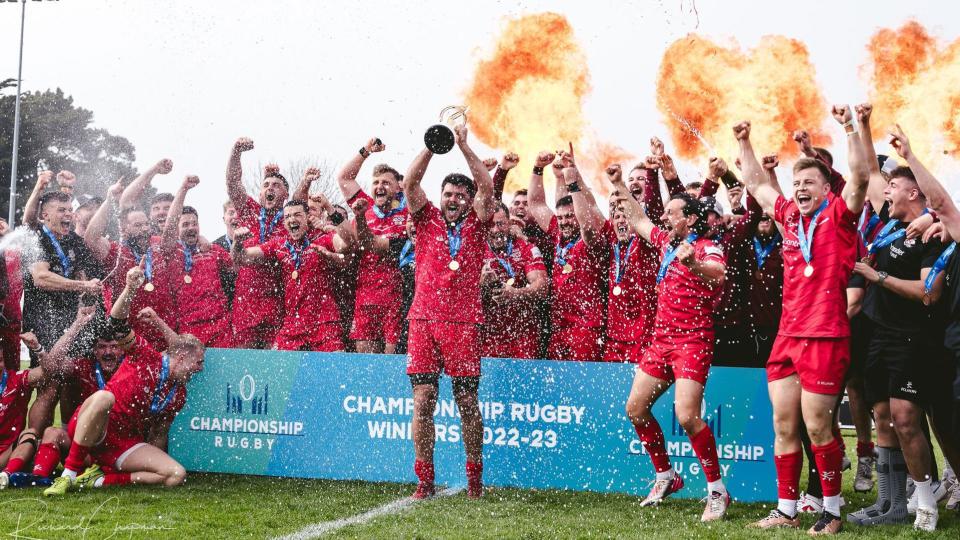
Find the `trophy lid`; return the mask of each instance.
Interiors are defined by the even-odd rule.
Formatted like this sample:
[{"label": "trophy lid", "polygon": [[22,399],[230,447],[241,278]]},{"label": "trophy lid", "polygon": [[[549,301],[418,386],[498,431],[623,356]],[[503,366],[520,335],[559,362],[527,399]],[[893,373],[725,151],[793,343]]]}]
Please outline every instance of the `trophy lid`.
[{"label": "trophy lid", "polygon": [[455,143],[455,138],[452,130],[448,127],[442,124],[436,124],[428,128],[424,136],[424,142],[427,148],[435,154],[444,154],[449,152],[453,147]]}]

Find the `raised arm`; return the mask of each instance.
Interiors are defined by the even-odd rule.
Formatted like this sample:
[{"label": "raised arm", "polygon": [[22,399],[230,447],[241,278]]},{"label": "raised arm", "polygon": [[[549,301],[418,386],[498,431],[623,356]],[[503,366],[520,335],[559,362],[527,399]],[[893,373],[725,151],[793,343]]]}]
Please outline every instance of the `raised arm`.
[{"label": "raised arm", "polygon": [[[646,158],[645,163],[647,167],[655,171],[659,170],[666,186],[668,191],[668,195],[672,196],[685,190],[674,163],[671,156],[665,152],[665,148],[663,142],[657,137],[650,138],[650,149],[651,155]],[[650,212],[648,207],[647,211],[648,215],[659,217]]]},{"label": "raised arm", "polygon": [[320,178],[321,174],[320,168],[312,167],[308,167],[292,195],[291,200],[301,200],[306,201],[309,197],[310,188],[315,181]]},{"label": "raised arm", "polygon": [[356,217],[355,222],[355,231],[357,248],[362,254],[371,251],[379,255],[385,256],[390,254],[390,242],[388,238],[384,236],[376,235],[370,229],[365,217],[366,212],[369,207],[369,201],[363,198],[359,198],[354,201],[352,208]]},{"label": "raised arm", "polygon": [[39,213],[39,202],[40,198],[46,190],[53,178],[53,171],[43,171],[38,174],[38,178],[33,190],[24,208],[22,223],[27,227],[34,228],[38,227],[39,223],[38,217]]},{"label": "raised arm", "polygon": [[337,182],[345,200],[349,201],[362,189],[356,179],[362,166],[365,161],[371,154],[385,150],[386,146],[379,138],[375,137],[369,140],[357,153],[352,156],[337,174]]},{"label": "raised arm", "polygon": [[873,106],[869,103],[864,103],[854,107],[860,126],[860,140],[863,151],[863,157],[869,173],[869,181],[867,189],[867,199],[876,210],[882,208],[884,201],[884,192],[886,185],[886,180],[882,175],[871,132],[870,121]]},{"label": "raised arm", "polygon": [[254,149],[254,143],[250,138],[242,137],[235,141],[228,160],[226,175],[226,185],[229,199],[238,213],[242,213],[246,205],[246,199],[247,195],[242,182],[242,170],[241,159],[242,153]]},{"label": "raised arm", "polygon": [[626,218],[636,233],[648,242],[650,242],[653,229],[655,225],[649,218],[645,212],[642,205],[635,200],[629,193],[622,177],[622,170],[619,164],[607,166],[606,172],[607,177],[617,195],[617,204],[624,212]]},{"label": "raised arm", "polygon": [[743,180],[747,189],[754,197],[766,213],[774,216],[774,207],[780,194],[773,186],[768,175],[764,170],[757,158],[749,138],[751,126],[749,121],[743,121],[734,126],[734,134],[739,143],[740,149],[740,158],[743,175]]},{"label": "raised arm", "polygon": [[80,305],[75,319],[55,343],[48,353],[38,352],[39,367],[31,369],[28,376],[28,381],[33,387],[38,386],[43,381],[52,376],[59,376],[69,372],[72,366],[67,363],[70,350],[79,334],[83,331],[96,314],[97,307]]},{"label": "raised arm", "polygon": [[149,186],[153,178],[159,174],[163,175],[167,174],[172,170],[173,162],[169,159],[162,159],[139,176],[125,188],[121,196],[119,202],[120,209],[132,208],[140,204],[144,192],[147,186]]},{"label": "raised arm", "polygon": [[601,236],[605,219],[598,206],[590,188],[584,180],[572,160],[564,170],[564,180],[573,201],[574,212],[580,227],[584,241],[588,246],[597,247],[606,243],[606,239]]},{"label": "raised arm", "polygon": [[853,119],[850,107],[846,105],[840,106],[835,105],[832,109],[833,116],[843,127],[848,140],[848,156],[850,172],[850,177],[843,189],[841,194],[850,212],[858,216],[862,210],[866,198],[869,181],[869,173],[864,156],[864,150]]},{"label": "raised arm", "polygon": [[110,312],[110,318],[119,321],[127,321],[129,317],[131,305],[137,291],[145,280],[144,267],[147,257],[143,257],[139,265],[131,267],[126,274],[126,280],[125,287],[115,299]]},{"label": "raised arm", "polygon": [[551,152],[541,151],[536,158],[528,187],[528,213],[537,225],[543,231],[547,231],[554,214],[547,204],[543,180],[544,169],[552,164],[555,158],[555,154]]},{"label": "raised arm", "polygon": [[481,160],[470,147],[468,143],[468,130],[466,125],[461,124],[454,127],[456,141],[467,163],[476,184],[477,191],[474,201],[474,209],[481,222],[489,222],[496,210],[496,201],[494,197],[494,190],[493,181],[487,169]]},{"label": "raised arm", "polygon": [[121,195],[123,191],[122,178],[108,188],[106,198],[91,218],[85,231],[84,238],[84,242],[98,260],[103,261],[107,258],[110,247],[110,243],[105,236],[106,230],[110,216],[114,211]]},{"label": "raised arm", "polygon": [[146,322],[160,332],[168,346],[171,346],[179,336],[175,331],[171,329],[163,319],[151,307],[147,307],[140,310],[136,318],[141,321]]},{"label": "raised arm", "polygon": [[178,230],[179,220],[183,210],[185,198],[188,191],[199,184],[199,178],[194,175],[186,177],[177,192],[169,210],[162,236],[161,248],[164,253],[171,251],[179,238]]},{"label": "raised arm", "polygon": [[434,155],[428,148],[424,148],[415,158],[409,167],[403,179],[402,185],[407,204],[408,212],[412,215],[417,213],[428,203],[428,199],[421,185],[422,180],[430,161]]},{"label": "raised arm", "polygon": [[262,250],[259,246],[244,248],[242,244],[247,239],[252,237],[252,234],[247,227],[237,227],[234,231],[234,241],[232,245],[230,254],[235,264],[239,266],[247,265],[251,265],[264,258],[264,254]]},{"label": "raised arm", "polygon": [[897,124],[891,133],[891,144],[898,154],[906,161],[914,175],[921,190],[926,197],[928,206],[935,211],[949,234],[954,239],[960,238],[960,213],[946,189],[925,166],[913,152],[908,137]]},{"label": "raised arm", "polygon": [[495,201],[502,201],[503,197],[503,191],[505,186],[508,173],[512,169],[519,163],[519,157],[516,153],[508,152],[502,157],[500,165],[496,169],[493,176],[494,195]]}]

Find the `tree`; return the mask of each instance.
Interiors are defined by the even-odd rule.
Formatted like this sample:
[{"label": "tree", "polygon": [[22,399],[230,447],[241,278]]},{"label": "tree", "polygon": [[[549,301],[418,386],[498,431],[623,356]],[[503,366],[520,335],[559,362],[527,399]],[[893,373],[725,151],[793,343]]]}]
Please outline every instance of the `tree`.
[{"label": "tree", "polygon": [[[290,185],[289,189],[291,196],[299,183],[308,167],[315,167],[321,170],[321,177],[315,181],[311,187],[310,194],[323,194],[332,204],[345,206],[345,201],[334,176],[335,168],[327,159],[312,157],[304,157],[287,162],[280,170]],[[260,187],[263,177],[263,171],[267,163],[260,163],[253,169],[244,168],[243,180],[245,188],[255,199],[260,191]]]},{"label": "tree", "polygon": [[[57,87],[56,91],[24,92],[21,97],[21,117],[17,182],[17,222],[22,214],[22,209],[36,181],[38,168],[54,171],[70,170],[78,177],[74,195],[83,201],[83,194],[102,197],[108,186],[121,176],[130,181],[138,174],[133,166],[135,159],[135,148],[126,138],[110,134],[106,129],[92,127],[94,116],[92,111],[74,105],[73,99]],[[5,218],[9,200],[9,188],[12,153],[16,84],[15,78],[0,81],[0,178],[0,207]]]}]

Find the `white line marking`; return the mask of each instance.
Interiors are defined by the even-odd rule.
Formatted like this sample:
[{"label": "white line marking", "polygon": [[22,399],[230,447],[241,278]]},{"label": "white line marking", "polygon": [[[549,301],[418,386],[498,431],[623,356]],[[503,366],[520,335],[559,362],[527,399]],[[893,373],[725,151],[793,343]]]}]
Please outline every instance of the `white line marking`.
[{"label": "white line marking", "polygon": [[[310,525],[292,534],[276,538],[275,540],[306,540],[313,539],[351,525],[362,524],[383,516],[402,512],[422,501],[410,497],[406,497],[372,509],[361,514],[332,521],[323,522]],[[438,493],[436,497],[452,496],[464,490],[463,486],[448,488]]]}]

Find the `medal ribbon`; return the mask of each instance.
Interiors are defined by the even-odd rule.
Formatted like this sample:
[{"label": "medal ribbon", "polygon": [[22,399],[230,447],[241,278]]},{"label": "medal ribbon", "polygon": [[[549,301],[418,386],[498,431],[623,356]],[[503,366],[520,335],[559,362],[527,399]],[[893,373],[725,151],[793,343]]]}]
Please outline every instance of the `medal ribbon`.
[{"label": "medal ribbon", "polygon": [[[679,247],[679,245],[671,246],[665,252],[658,271],[656,279],[656,283],[659,284],[665,276],[670,265],[676,257],[676,252]],[[697,239],[698,235],[694,233],[690,233],[684,241],[692,244]]]},{"label": "medal ribbon", "polygon": [[566,259],[567,255],[580,240],[579,235],[577,238],[570,242],[564,247],[560,249],[558,249],[556,254],[555,259],[556,264],[562,267],[566,265]]},{"label": "medal ribbon", "polygon": [[803,215],[798,216],[797,233],[800,250],[805,261],[808,265],[812,259],[812,247],[815,229],[817,224],[817,220],[822,211],[828,206],[828,200],[825,199],[811,218],[809,228],[809,232],[805,234],[803,226]]},{"label": "medal ribbon", "polygon": [[[105,388],[105,381],[102,372],[101,365],[99,361],[95,361],[95,374],[98,386],[101,391]],[[118,362],[118,366],[123,363],[124,358],[123,355]]]},{"label": "medal ribbon", "polygon": [[781,238],[779,232],[775,232],[773,237],[768,244],[764,245],[756,235],[753,239],[756,260],[758,269],[763,267],[766,260],[775,247],[779,245]]},{"label": "medal ribbon", "polygon": [[877,235],[874,240],[874,242],[869,245],[868,252],[872,254],[902,237],[906,235],[906,228],[899,229],[891,234],[891,231],[900,221],[896,219],[891,219]]},{"label": "medal ribbon", "polygon": [[453,227],[448,226],[446,230],[449,252],[451,259],[455,260],[462,246],[462,235],[461,230],[465,221],[466,220],[462,220]]},{"label": "medal ribbon", "polygon": [[273,232],[282,218],[282,212],[280,211],[276,212],[268,225],[266,217],[266,209],[261,206],[259,218],[259,224],[260,228],[259,233],[260,244],[264,243],[265,237]]},{"label": "medal ribbon", "polygon": [[373,210],[375,214],[378,218],[383,219],[391,217],[396,214],[404,210],[407,206],[407,202],[405,197],[401,193],[399,197],[399,204],[396,208],[392,208],[388,212],[384,213],[380,208],[373,204]]},{"label": "medal ribbon", "polygon": [[42,225],[42,230],[51,242],[60,260],[65,277],[69,278],[72,270],[72,266],[60,243],[52,232],[46,225]]},{"label": "medal ribbon", "polygon": [[184,256],[184,271],[188,274],[192,271],[193,263],[193,254],[196,253],[197,249],[196,247],[190,247],[186,245],[183,241],[178,241],[182,249]]},{"label": "medal ribbon", "polygon": [[926,295],[929,295],[932,289],[935,280],[938,274],[943,271],[956,247],[956,242],[952,242],[940,255],[931,268],[924,282],[924,291]]},{"label": "medal ribbon", "polygon": [[635,235],[631,235],[626,251],[625,255],[621,261],[620,254],[620,241],[614,243],[615,267],[615,277],[614,282],[619,284],[624,276],[628,260],[633,248],[636,237]]},{"label": "medal ribbon", "polygon": [[399,262],[398,267],[402,268],[414,262],[414,258],[413,243],[408,239],[405,243],[401,249],[399,256]]},{"label": "medal ribbon", "polygon": [[304,235],[302,245],[298,247],[291,244],[289,240],[285,242],[285,246],[288,250],[294,263],[296,271],[297,269],[298,271],[302,263],[302,255],[309,245],[309,239]]},{"label": "medal ribbon", "polygon": [[161,373],[152,399],[150,410],[152,414],[157,414],[163,411],[171,402],[178,388],[178,384],[174,384],[171,389],[166,395],[161,402],[160,393],[169,375],[169,358],[165,353],[162,357]]},{"label": "medal ribbon", "polygon": [[7,383],[8,375],[8,371],[4,369],[2,375],[2,377],[0,377],[0,396],[1,398],[5,390]]},{"label": "medal ribbon", "polygon": [[143,257],[146,256],[146,262],[144,266],[144,274],[146,278],[146,282],[148,283],[152,282],[153,270],[152,246],[148,248],[145,254],[141,254],[135,249],[133,245],[128,242],[124,243],[132,253],[137,264],[139,264]]},{"label": "medal ribbon", "polygon": [[[515,278],[515,273],[509,260],[512,254],[513,250],[513,239],[511,238],[507,240],[506,253],[506,257],[501,257],[497,256],[497,260],[502,267],[508,274],[509,278]],[[492,252],[493,250],[496,255],[496,251],[491,248]]]}]

